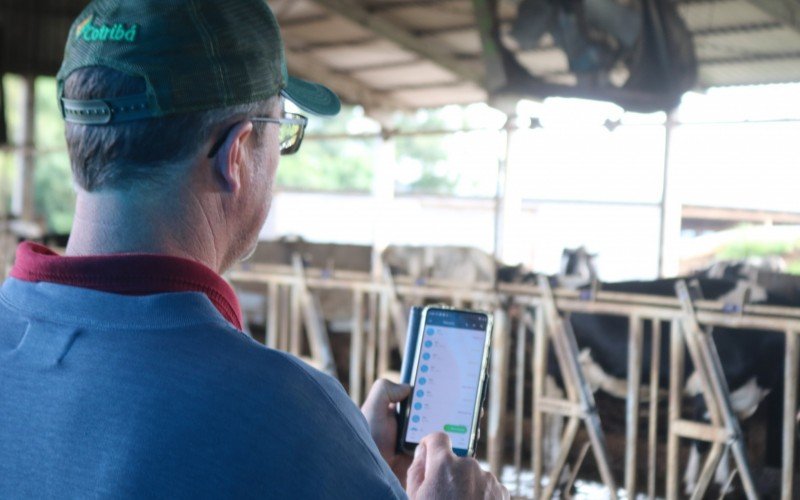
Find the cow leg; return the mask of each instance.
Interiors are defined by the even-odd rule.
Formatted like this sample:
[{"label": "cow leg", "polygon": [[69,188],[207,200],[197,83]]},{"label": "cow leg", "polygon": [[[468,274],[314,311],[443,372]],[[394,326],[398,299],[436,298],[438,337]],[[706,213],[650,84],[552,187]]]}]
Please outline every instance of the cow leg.
[{"label": "cow leg", "polygon": [[[563,418],[556,415],[545,415],[545,430],[543,438],[544,459],[543,460],[544,469],[549,470],[555,462],[560,450],[560,443],[563,431]],[[564,392],[558,385],[552,376],[548,375],[545,380],[545,395],[549,397],[562,398],[565,396]]]},{"label": "cow leg", "polygon": [[715,482],[718,486],[720,490],[720,495],[723,496],[727,495],[733,489],[729,487],[724,491],[721,490],[726,487],[727,480],[730,474],[730,447],[725,447],[721,460],[715,472]]},{"label": "cow leg", "polygon": [[697,443],[691,443],[690,450],[689,459],[685,470],[684,479],[685,488],[684,492],[689,497],[696,488],[700,467],[700,455]]},{"label": "cow leg", "polygon": [[[696,490],[700,473],[702,455],[708,452],[710,448],[709,443],[701,441],[690,440],[690,453],[684,475],[685,492],[688,497]],[[699,381],[698,376],[695,371],[687,380],[686,387],[686,392],[691,394],[691,398],[693,401],[693,410],[692,412],[693,420],[708,422],[709,417],[703,396],[698,392],[692,393],[694,388],[699,385]]]}]

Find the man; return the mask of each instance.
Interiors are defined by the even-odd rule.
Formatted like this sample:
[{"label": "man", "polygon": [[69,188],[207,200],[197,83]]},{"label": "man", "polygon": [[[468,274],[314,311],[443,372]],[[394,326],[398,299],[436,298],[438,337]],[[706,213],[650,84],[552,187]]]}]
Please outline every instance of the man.
[{"label": "man", "polygon": [[283,112],[283,98],[314,114],[329,115],[339,111],[339,99],[324,87],[288,77],[276,21],[263,0],[95,0],[73,24],[58,79],[60,104],[67,123],[66,135],[78,197],[72,234],[64,257],[32,243],[20,244],[13,272],[0,291],[0,498],[183,497],[368,498],[459,498],[508,496],[492,475],[481,471],[474,460],[454,457],[445,433],[423,439],[414,460],[395,453],[396,426],[391,406],[408,395],[409,387],[378,381],[360,413],[337,382],[288,355],[265,348],[243,335],[237,298],[219,274],[251,253],[270,206],[271,188],[280,155],[298,150],[307,119]]}]

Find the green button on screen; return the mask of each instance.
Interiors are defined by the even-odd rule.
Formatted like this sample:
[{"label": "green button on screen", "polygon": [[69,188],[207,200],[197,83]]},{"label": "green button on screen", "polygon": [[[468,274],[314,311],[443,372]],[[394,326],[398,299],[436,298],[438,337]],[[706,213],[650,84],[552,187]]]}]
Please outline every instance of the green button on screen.
[{"label": "green button on screen", "polygon": [[460,425],[456,425],[446,424],[443,429],[447,432],[454,433],[463,434],[467,432],[467,427]]}]

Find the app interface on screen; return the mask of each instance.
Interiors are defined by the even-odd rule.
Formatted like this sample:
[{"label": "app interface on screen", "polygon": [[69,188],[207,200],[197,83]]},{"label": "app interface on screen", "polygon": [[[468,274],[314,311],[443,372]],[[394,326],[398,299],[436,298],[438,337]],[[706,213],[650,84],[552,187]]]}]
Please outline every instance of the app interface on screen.
[{"label": "app interface on screen", "polygon": [[454,448],[468,449],[476,399],[479,388],[479,380],[486,333],[487,319],[485,315],[432,309],[427,312],[418,361],[414,389],[411,401],[406,441],[416,443],[432,432],[443,431],[449,435]]}]

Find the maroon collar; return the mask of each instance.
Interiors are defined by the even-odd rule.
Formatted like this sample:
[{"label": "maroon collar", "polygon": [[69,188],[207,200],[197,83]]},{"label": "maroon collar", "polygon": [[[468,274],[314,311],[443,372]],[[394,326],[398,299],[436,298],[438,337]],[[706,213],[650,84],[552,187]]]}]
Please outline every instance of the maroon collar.
[{"label": "maroon collar", "polygon": [[61,256],[44,246],[30,242],[23,242],[17,248],[15,264],[10,273],[12,277],[23,281],[55,283],[127,295],[144,295],[168,292],[201,292],[205,294],[225,319],[238,329],[242,330],[242,319],[240,307],[234,290],[222,277],[201,263],[188,259],[165,255],[151,254],[119,254],[75,257]]}]

